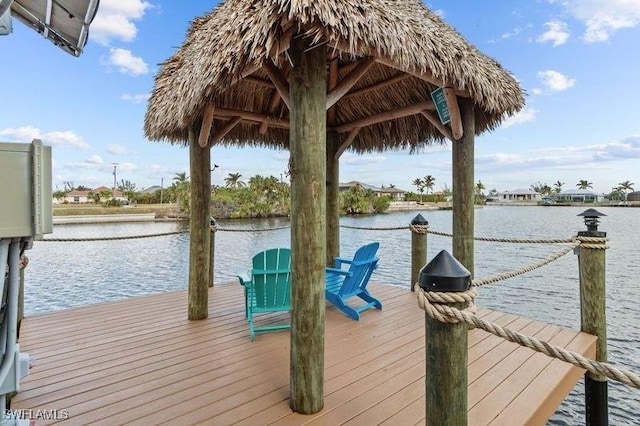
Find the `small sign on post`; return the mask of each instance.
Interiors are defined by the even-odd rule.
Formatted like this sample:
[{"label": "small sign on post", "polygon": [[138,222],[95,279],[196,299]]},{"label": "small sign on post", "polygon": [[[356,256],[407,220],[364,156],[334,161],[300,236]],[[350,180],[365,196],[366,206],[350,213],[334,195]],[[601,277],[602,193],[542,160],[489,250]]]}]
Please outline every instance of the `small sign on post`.
[{"label": "small sign on post", "polygon": [[439,87],[431,93],[431,97],[433,101],[437,111],[439,117],[442,124],[448,124],[451,120],[450,112],[447,105],[445,96],[443,88]]}]

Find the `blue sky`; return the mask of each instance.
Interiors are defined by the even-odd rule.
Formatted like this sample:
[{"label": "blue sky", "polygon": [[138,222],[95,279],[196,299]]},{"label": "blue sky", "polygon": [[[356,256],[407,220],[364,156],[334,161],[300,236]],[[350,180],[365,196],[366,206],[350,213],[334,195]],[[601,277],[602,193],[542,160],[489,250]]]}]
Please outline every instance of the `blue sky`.
[{"label": "blue sky", "polygon": [[[640,82],[640,0],[533,0],[518,2],[495,0],[433,0],[426,3],[483,52],[497,60],[516,77],[527,94],[525,109],[493,132],[477,137],[475,180],[499,191],[526,188],[540,181],[551,186],[558,180],[565,183],[563,189],[573,189],[582,178],[592,183],[594,191],[607,193],[621,182],[629,180],[640,190]],[[168,58],[182,42],[191,20],[210,11],[218,2],[199,0],[103,0],[90,31],[89,42],[79,59],[67,54],[14,19],[12,35],[0,37],[2,96],[3,111],[0,115],[0,141],[30,142],[36,136],[53,147],[54,185],[62,189],[65,181],[92,187],[113,185],[112,163],[118,163],[117,178],[133,181],[139,189],[162,183],[167,187],[177,172],[188,171],[188,149],[144,139],[143,122],[148,97],[160,63]],[[412,180],[429,175],[435,177],[435,191],[451,184],[451,160],[450,145],[428,149],[416,155],[401,151],[367,155],[344,154],[341,160],[341,181],[358,180],[377,186],[393,184],[402,189],[415,191]],[[241,173],[244,180],[256,174],[278,176],[285,171],[288,153],[264,149],[230,149],[213,147],[211,161],[219,165],[211,177],[214,184],[222,185],[228,173]]]}]

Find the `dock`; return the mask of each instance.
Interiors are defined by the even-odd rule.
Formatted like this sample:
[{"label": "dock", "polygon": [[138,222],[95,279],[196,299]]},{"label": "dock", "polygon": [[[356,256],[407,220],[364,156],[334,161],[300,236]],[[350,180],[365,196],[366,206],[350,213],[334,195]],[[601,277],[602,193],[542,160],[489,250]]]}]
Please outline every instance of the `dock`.
[{"label": "dock", "polygon": [[[349,424],[354,425],[386,424],[390,425],[425,424],[425,359],[424,312],[418,308],[415,295],[406,289],[372,282],[369,288],[384,304],[382,311],[368,310],[359,322],[353,321],[330,305],[326,309],[324,410],[314,415],[302,415],[292,412],[288,405],[290,344],[288,331],[259,334],[254,342],[250,341],[244,313],[243,289],[237,282],[221,283],[210,289],[209,318],[201,321],[187,321],[187,291],[175,291],[59,311],[25,318],[20,331],[20,348],[36,359],[28,377],[22,380],[20,393],[12,399],[11,409],[52,410],[69,415],[59,424],[68,425],[166,424],[255,425]],[[544,424],[582,376],[584,370],[505,341],[480,330],[470,330],[469,335],[469,425]],[[479,315],[488,320],[594,358],[596,338],[581,332],[481,308]],[[56,421],[37,419],[38,426]],[[265,320],[282,320],[282,313]]]}]

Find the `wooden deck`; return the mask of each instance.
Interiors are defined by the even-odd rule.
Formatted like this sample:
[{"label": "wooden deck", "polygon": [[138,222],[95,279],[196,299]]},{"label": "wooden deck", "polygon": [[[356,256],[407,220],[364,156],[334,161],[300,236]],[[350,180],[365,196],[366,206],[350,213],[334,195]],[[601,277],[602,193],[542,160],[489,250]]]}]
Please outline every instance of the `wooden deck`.
[{"label": "wooden deck", "polygon": [[[292,413],[288,405],[289,371],[289,331],[259,334],[255,342],[249,340],[244,311],[242,288],[237,283],[217,284],[210,292],[210,319],[194,322],[186,321],[186,292],[180,291],[73,309],[31,317],[22,322],[20,348],[35,358],[35,364],[12,403],[11,409],[68,410],[69,418],[63,425],[169,424],[254,425],[348,424],[359,425],[383,424],[392,425],[424,424],[425,409],[424,396],[424,313],[418,307],[414,295],[407,290],[373,283],[370,290],[385,304],[383,311],[366,311],[359,322],[352,321],[332,307],[328,307],[326,318],[325,407],[319,414],[307,416]],[[469,424],[544,424],[582,374],[581,370],[474,329],[469,336]],[[596,338],[578,332],[484,309],[480,315],[495,322],[593,357]]]}]

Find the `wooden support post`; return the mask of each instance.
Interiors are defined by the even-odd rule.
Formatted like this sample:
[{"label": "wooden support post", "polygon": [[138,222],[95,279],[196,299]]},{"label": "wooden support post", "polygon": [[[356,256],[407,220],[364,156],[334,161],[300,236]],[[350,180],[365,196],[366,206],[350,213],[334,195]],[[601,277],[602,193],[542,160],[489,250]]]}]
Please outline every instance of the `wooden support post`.
[{"label": "wooden support post", "polygon": [[[339,157],[338,153],[340,148],[339,137],[336,132],[330,131],[327,133],[326,164],[326,183],[327,187],[326,194],[327,223],[326,232],[326,266],[333,266],[333,259],[340,255],[340,233],[339,186]],[[330,91],[334,89],[337,84],[338,76],[338,61],[337,58],[329,62],[329,76],[328,87]],[[336,122],[336,106],[332,106],[327,112],[327,124],[332,127]]]},{"label": "wooden support post", "polygon": [[326,266],[333,266],[333,259],[340,255],[340,221],[339,198],[339,159],[336,154],[340,146],[337,132],[327,132],[326,167],[326,185],[327,189],[326,194],[327,223],[326,230]]},{"label": "wooden support post", "polygon": [[209,244],[210,234],[209,230],[211,185],[210,158],[210,148],[201,146],[198,142],[198,130],[192,126],[189,129],[190,177],[190,190],[191,194],[190,207],[190,244],[188,298],[188,320],[195,320],[205,319],[208,315],[208,290],[210,277],[209,272]]},{"label": "wooden support post", "polygon": [[427,232],[428,222],[421,214],[417,214],[409,225],[412,233],[411,246],[411,278],[410,285],[411,291],[415,291],[415,286],[418,281],[421,268],[422,268],[426,265],[427,255]]},{"label": "wooden support post", "polygon": [[452,175],[453,205],[452,209],[453,221],[453,236],[452,240],[453,256],[465,266],[473,276],[474,268],[474,196],[475,192],[474,175],[474,142],[475,128],[474,105],[471,99],[461,98],[459,104],[464,132],[462,139],[452,141]]},{"label": "wooden support post", "polygon": [[215,218],[211,217],[210,220],[210,264],[209,262],[210,276],[209,287],[214,287],[214,275],[215,253],[215,234],[217,230]]},{"label": "wooden support post", "polygon": [[326,69],[326,45],[309,47],[306,37],[297,37],[292,40],[289,53],[293,64],[290,80],[291,109],[290,114],[290,165],[292,182],[291,233],[292,263],[292,292],[290,378],[290,405],[294,412],[310,414],[320,411],[324,405],[324,349],[326,230],[326,90],[327,86]]},{"label": "wooden support post", "polygon": [[[588,245],[594,247],[580,246],[578,250],[581,310],[581,331],[597,336],[596,361],[607,362],[606,303],[606,282],[605,278],[606,250],[605,232],[597,231],[597,225],[595,229],[579,232],[577,237],[597,237],[603,239],[598,242],[589,242]],[[603,375],[586,372],[585,377],[585,400],[586,424],[591,426],[608,425],[608,385],[607,378]],[[581,214],[587,218],[587,214],[590,210]]]},{"label": "wooden support post", "polygon": [[[425,425],[467,426],[468,376],[468,326],[464,323],[443,323],[425,314],[425,339],[426,371],[425,382],[426,410]],[[422,290],[434,292],[457,292],[469,290],[471,281],[471,273],[447,252],[443,250],[420,272],[419,284]],[[467,307],[468,303],[453,303],[446,305],[461,310]],[[448,276],[436,275],[446,270]]]}]

